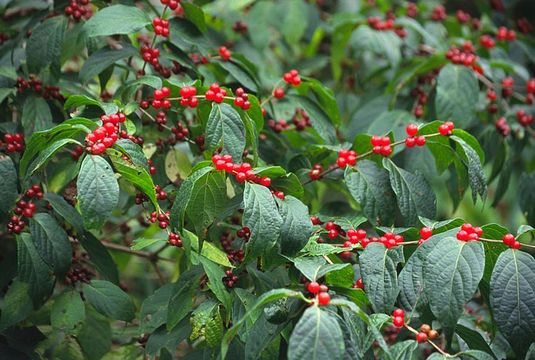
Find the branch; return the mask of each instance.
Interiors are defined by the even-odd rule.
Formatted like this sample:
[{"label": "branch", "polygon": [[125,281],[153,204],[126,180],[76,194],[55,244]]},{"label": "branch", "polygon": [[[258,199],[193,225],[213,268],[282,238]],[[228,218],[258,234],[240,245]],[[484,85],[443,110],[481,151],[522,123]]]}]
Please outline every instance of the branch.
[{"label": "branch", "polygon": [[161,257],[157,254],[149,252],[144,251],[134,250],[126,246],[105,241],[100,241],[106,248],[126,253],[141,257],[148,259],[152,262],[156,262],[160,260],[170,262],[175,262],[175,260],[168,258]]}]

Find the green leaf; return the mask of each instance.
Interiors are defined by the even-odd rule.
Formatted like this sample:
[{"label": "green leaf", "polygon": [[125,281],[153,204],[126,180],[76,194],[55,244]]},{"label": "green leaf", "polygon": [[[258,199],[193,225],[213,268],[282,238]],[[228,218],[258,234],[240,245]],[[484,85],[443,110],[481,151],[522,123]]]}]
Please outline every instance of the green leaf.
[{"label": "green leaf", "polygon": [[233,55],[233,59],[227,61],[223,60],[213,60],[217,63],[233,77],[242,85],[246,88],[254,92],[258,92],[259,86],[258,81],[254,74],[247,68],[245,64],[234,56]]},{"label": "green leaf", "polygon": [[485,198],[487,190],[487,184],[485,176],[480,158],[474,149],[466,142],[460,138],[456,136],[451,136],[451,139],[458,143],[462,148],[466,159],[464,161],[468,171],[469,182],[472,190],[472,198],[474,203],[476,202],[478,194],[483,200]]},{"label": "green leaf", "polygon": [[393,309],[396,300],[400,290],[398,284],[396,268],[398,261],[397,256],[393,250],[387,250],[383,244],[377,243],[371,243],[365,249],[360,257],[360,266],[362,279],[365,286],[366,293],[373,307],[376,312],[390,313]]},{"label": "green leaf", "polygon": [[191,190],[191,195],[186,208],[185,213],[190,221],[195,227],[197,234],[202,234],[224,210],[227,199],[226,192],[226,185],[224,172],[218,171],[214,171],[206,173],[195,181]]},{"label": "green leaf", "polygon": [[319,103],[327,114],[328,114],[333,124],[339,126],[341,121],[340,116],[339,110],[333,90],[329,88],[317,79],[309,78],[302,78],[303,81],[301,85],[298,89],[304,88],[312,90]]},{"label": "green leaf", "polygon": [[397,197],[398,206],[404,218],[405,225],[417,225],[419,221],[418,216],[430,218],[434,218],[436,211],[436,198],[432,189],[422,174],[412,174],[398,167],[389,159],[385,158],[382,165],[388,170],[390,177],[390,181],[393,190]]},{"label": "green leaf", "polygon": [[107,152],[109,155],[116,172],[129,182],[135,186],[145,194],[152,203],[155,209],[159,208],[156,196],[155,187],[151,176],[148,172],[148,170],[130,160],[124,160],[121,153],[113,149],[108,149]]},{"label": "green leaf", "polygon": [[87,311],[87,315],[82,327],[78,333],[76,338],[88,360],[100,360],[104,355],[110,351],[112,343],[112,333],[109,322],[99,314],[92,311]]},{"label": "green leaf", "polygon": [[351,37],[350,42],[354,48],[361,52],[364,50],[374,53],[376,56],[385,57],[392,66],[396,67],[401,60],[401,54],[400,47],[402,43],[400,38],[392,32],[375,31],[366,25],[361,25],[353,32]]},{"label": "green leaf", "polygon": [[102,280],[93,280],[89,283],[83,284],[83,290],[86,301],[94,307],[100,313],[110,318],[118,320],[129,321],[133,319],[135,315],[135,306],[130,297],[116,285],[110,282]]},{"label": "green leaf", "polygon": [[450,328],[454,327],[463,311],[464,305],[472,298],[483,275],[485,259],[483,246],[480,242],[474,241],[465,242],[457,240],[454,236],[443,238],[428,254],[424,268],[424,291],[429,302],[431,310],[443,325]]},{"label": "green leaf", "polygon": [[3,201],[0,201],[0,210],[6,213],[12,209],[15,202],[18,196],[17,179],[18,181],[17,173],[13,162],[10,157],[0,155],[0,177],[3,181],[0,181],[0,197]]},{"label": "green leaf", "polygon": [[358,201],[363,212],[372,224],[392,225],[396,209],[395,196],[390,185],[389,173],[384,169],[379,167],[373,162],[364,159],[357,164],[356,171],[347,170],[345,173],[345,181],[350,193],[356,201]]},{"label": "green leaf", "polygon": [[28,283],[14,280],[3,297],[3,301],[1,306],[0,329],[2,331],[11,326],[22,321],[33,312],[33,305],[30,291],[30,287]]},{"label": "green leaf", "polygon": [[64,105],[64,109],[67,110],[73,108],[77,108],[82,106],[86,106],[90,105],[99,107],[108,115],[118,113],[119,109],[117,105],[113,103],[107,103],[101,102],[84,95],[70,95]]},{"label": "green leaf", "polygon": [[65,292],[56,298],[52,306],[50,317],[51,324],[53,328],[71,333],[79,324],[85,320],[85,306],[77,290],[71,290]]},{"label": "green leaf", "polygon": [[247,182],[245,185],[244,198],[244,205],[243,224],[249,228],[251,232],[250,238],[247,244],[248,254],[250,258],[258,256],[266,252],[275,245],[280,234],[283,220],[280,214],[273,196],[268,188],[260,185]]},{"label": "green leaf", "polygon": [[102,157],[90,155],[85,157],[82,163],[78,177],[77,186],[78,198],[83,219],[87,228],[99,228],[110,216],[113,209],[117,206],[119,198],[119,187],[111,166]]},{"label": "green leaf", "polygon": [[535,172],[530,174],[524,173],[520,176],[518,192],[519,196],[519,200],[518,201],[520,208],[526,217],[528,223],[535,224]]},{"label": "green leaf", "polygon": [[209,242],[204,242],[202,247],[201,254],[204,257],[222,266],[231,268],[234,267],[230,262],[227,254],[211,243]]},{"label": "green leaf", "polygon": [[306,31],[308,16],[306,16],[308,10],[306,4],[303,0],[295,0],[285,3],[280,3],[280,10],[283,17],[280,30],[286,41],[291,44],[297,44]]},{"label": "green leaf", "polygon": [[80,82],[86,83],[115,63],[120,60],[137,55],[138,51],[134,47],[122,44],[124,45],[119,49],[113,49],[108,47],[102,48],[91,54],[91,56],[85,61],[79,74]]},{"label": "green leaf", "polygon": [[67,18],[62,16],[57,16],[48,19],[34,28],[26,46],[26,54],[27,64],[30,72],[38,74],[44,68],[50,65],[55,73],[59,72],[60,64],[60,58],[65,32],[67,25]]},{"label": "green leaf", "polygon": [[[174,353],[181,342],[182,342],[188,338],[192,331],[189,319],[185,319],[178,325],[172,331],[168,332],[165,326],[161,326],[152,333],[147,342],[146,349],[146,353],[149,355],[156,355],[160,350],[162,354],[167,354]],[[164,359],[164,356],[159,357]],[[164,348],[166,352],[162,351]]]},{"label": "green leaf", "polygon": [[18,281],[19,280],[26,283],[30,286],[28,291],[34,304],[42,304],[47,297],[51,294],[54,284],[53,272],[42,259],[37,250],[29,234],[22,234],[17,240]]},{"label": "green leaf", "polygon": [[134,250],[138,251],[153,245],[157,243],[164,243],[167,241],[164,239],[158,239],[148,238],[150,239],[142,238],[138,238],[136,239],[135,239],[130,247],[133,251]]},{"label": "green leaf", "polygon": [[322,109],[318,103],[308,98],[303,96],[287,95],[287,98],[301,106],[309,115],[312,126],[317,132],[322,139],[328,144],[334,144],[338,142],[336,135],[336,130],[331,121],[331,120],[324,110]]},{"label": "green leaf", "polygon": [[201,256],[199,259],[205,271],[208,278],[208,286],[214,294],[218,300],[222,303],[225,308],[229,311],[231,310],[231,299],[230,295],[225,286],[222,280],[225,276],[225,273],[221,267],[217,264]]},{"label": "green leaf", "polygon": [[30,229],[32,234],[32,238],[37,249],[40,255],[50,268],[52,268],[57,275],[61,276],[65,274],[71,266],[72,254],[71,246],[66,233],[59,225],[53,217],[47,213],[37,213],[30,219]]},{"label": "green leaf", "polygon": [[148,13],[134,6],[118,5],[113,5],[102,9],[97,12],[85,23],[84,28],[85,31],[89,37],[114,35],[119,34],[128,34],[135,33],[151,23]]},{"label": "green leaf", "polygon": [[283,220],[280,233],[280,239],[281,253],[289,255],[294,255],[306,245],[313,230],[310,218],[308,207],[299,200],[292,196],[286,196],[285,201],[281,201],[279,204],[279,210]]},{"label": "green leaf", "polygon": [[342,359],[344,354],[345,349],[342,331],[336,318],[326,311],[317,306],[312,306],[305,310],[303,314],[293,330],[288,345],[288,360],[314,359]]},{"label": "green leaf", "polygon": [[323,257],[316,256],[314,257],[300,257],[293,260],[295,267],[306,277],[311,281],[316,281],[320,278],[333,271],[344,269],[348,264],[327,264]]},{"label": "green leaf", "polygon": [[496,324],[512,346],[519,358],[525,353],[529,345],[535,337],[535,260],[530,254],[520,251],[509,249],[500,255],[493,271],[490,284],[490,302]]},{"label": "green leaf", "polygon": [[73,227],[78,234],[84,233],[83,222],[81,216],[78,211],[74,208],[61,196],[57,194],[53,193],[45,193],[44,200],[48,201],[52,207],[55,212],[59,215],[68,223]]},{"label": "green leaf", "polygon": [[42,97],[30,96],[26,98],[23,106],[21,122],[24,128],[24,133],[26,137],[29,137],[33,132],[45,130],[49,129],[52,125],[52,115],[48,104]]},{"label": "green leaf", "polygon": [[83,247],[88,253],[90,261],[99,272],[102,277],[116,284],[119,284],[119,279],[117,267],[112,257],[102,243],[89,232],[85,232],[79,239]]},{"label": "green leaf", "polygon": [[50,144],[44,149],[39,153],[38,157],[33,160],[30,165],[27,172],[26,177],[27,178],[31,177],[34,173],[40,169],[60,150],[65,146],[69,144],[75,144],[81,146],[83,145],[76,140],[69,138],[64,138],[56,141]]},{"label": "green leaf", "polygon": [[206,127],[206,144],[207,148],[213,150],[222,144],[224,152],[229,154],[237,161],[241,159],[245,145],[245,127],[237,111],[227,104],[217,104],[213,103]]},{"label": "green leaf", "polygon": [[152,332],[167,322],[169,302],[175,288],[175,284],[169,283],[156,290],[153,294],[146,297],[141,306],[139,315],[140,323],[140,331],[145,332]]},{"label": "green leaf", "polygon": [[492,356],[492,358],[497,359],[488,343],[478,331],[471,329],[461,324],[457,324],[455,331],[466,343],[469,347],[471,349],[483,351]]},{"label": "green leaf", "polygon": [[414,352],[418,347],[418,343],[413,340],[407,340],[395,343],[390,349],[390,353],[393,355],[393,359],[398,360],[411,360]]},{"label": "green leaf", "polygon": [[196,182],[208,173],[214,169],[208,166],[200,169],[196,171],[182,182],[181,186],[178,190],[176,198],[171,209],[170,221],[174,228],[178,229],[179,231],[183,228],[186,209],[191,200],[192,192]]},{"label": "green leaf", "polygon": [[184,10],[185,17],[190,21],[195,24],[195,25],[201,32],[205,32],[207,29],[207,27],[205,19],[205,15],[202,9],[198,6],[192,3],[185,2],[181,5]]},{"label": "green leaf", "polygon": [[442,68],[437,79],[437,85],[435,103],[438,118],[444,121],[451,120],[460,127],[466,128],[472,124],[475,118],[476,106],[478,102],[479,90],[478,82],[473,70],[461,65],[448,64]]},{"label": "green leaf", "polygon": [[200,279],[202,274],[199,267],[193,267],[193,268],[183,273],[175,284],[172,294],[168,301],[167,322],[167,330],[170,331],[181,321],[185,318],[188,313],[192,310],[193,304],[193,293],[198,288]]}]

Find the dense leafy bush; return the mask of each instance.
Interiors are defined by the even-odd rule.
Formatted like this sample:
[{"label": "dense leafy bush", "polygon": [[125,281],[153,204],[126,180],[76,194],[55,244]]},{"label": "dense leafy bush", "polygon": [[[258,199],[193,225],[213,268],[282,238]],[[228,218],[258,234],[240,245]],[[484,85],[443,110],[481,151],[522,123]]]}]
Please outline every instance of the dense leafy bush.
[{"label": "dense leafy bush", "polygon": [[183,358],[258,359],[410,359],[414,358],[533,359],[535,355],[535,229],[535,196],[533,104],[535,81],[529,74],[535,57],[530,22],[517,14],[530,14],[531,2],[476,1],[461,10],[434,2],[261,0],[55,1],[4,1],[0,53],[0,98],[2,111],[0,153],[1,271],[0,358],[108,359]]}]

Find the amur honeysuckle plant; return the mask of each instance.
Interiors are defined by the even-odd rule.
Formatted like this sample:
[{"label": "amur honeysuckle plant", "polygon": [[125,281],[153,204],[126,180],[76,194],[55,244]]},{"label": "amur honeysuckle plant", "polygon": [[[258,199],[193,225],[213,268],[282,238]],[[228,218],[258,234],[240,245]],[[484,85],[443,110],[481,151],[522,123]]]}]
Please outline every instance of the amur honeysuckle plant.
[{"label": "amur honeysuckle plant", "polygon": [[252,359],[532,359],[535,355],[535,206],[533,99],[535,91],[532,24],[514,14],[529,14],[529,1],[506,4],[495,0],[449,8],[439,2],[210,0],[9,2],[3,1],[0,40],[0,240],[0,359],[171,359],[175,358]]}]

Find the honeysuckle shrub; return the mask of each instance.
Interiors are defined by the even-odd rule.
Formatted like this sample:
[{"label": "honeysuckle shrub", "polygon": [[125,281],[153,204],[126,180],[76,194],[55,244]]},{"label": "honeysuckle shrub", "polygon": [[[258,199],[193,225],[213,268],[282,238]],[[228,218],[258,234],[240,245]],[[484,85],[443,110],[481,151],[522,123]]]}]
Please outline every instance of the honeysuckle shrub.
[{"label": "honeysuckle shrub", "polygon": [[3,1],[0,40],[0,177],[1,246],[0,357],[7,359],[171,359],[175,358],[252,359],[532,359],[535,355],[535,229],[535,196],[533,104],[535,81],[532,77],[534,53],[529,1],[459,3],[342,0],[240,1],[11,1]]}]

